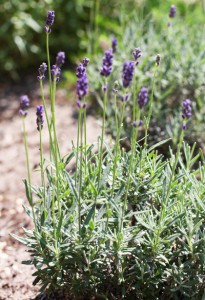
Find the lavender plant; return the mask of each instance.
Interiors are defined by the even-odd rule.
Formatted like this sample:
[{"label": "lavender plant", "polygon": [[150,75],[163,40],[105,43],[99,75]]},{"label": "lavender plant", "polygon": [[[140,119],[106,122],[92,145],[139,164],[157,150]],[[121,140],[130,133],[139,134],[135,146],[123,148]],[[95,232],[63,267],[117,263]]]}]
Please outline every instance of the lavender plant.
[{"label": "lavender plant", "polygon": [[[148,127],[152,111],[152,101],[154,86],[154,78],[151,97],[146,87],[142,87],[137,98],[136,88],[133,79],[137,72],[137,63],[142,51],[137,47],[133,53],[135,61],[126,62],[121,66],[122,72],[117,89],[108,82],[113,68],[113,50],[106,51],[99,74],[105,79],[102,85],[104,95],[103,106],[102,132],[99,140],[97,154],[93,149],[93,145],[87,145],[86,130],[86,97],[88,97],[88,80],[87,71],[89,59],[85,58],[76,70],[77,82],[77,105],[79,112],[77,134],[77,143],[69,154],[62,158],[57,140],[55,104],[56,84],[60,77],[60,71],[65,59],[65,52],[59,52],[56,58],[56,64],[51,68],[50,64],[48,39],[53,23],[54,12],[49,12],[46,23],[47,59],[50,87],[50,115],[44,99],[43,81],[47,67],[45,63],[40,66],[38,78],[42,95],[42,105],[37,106],[36,114],[40,148],[41,186],[36,187],[31,184],[31,179],[25,123],[29,101],[27,96],[23,96],[20,103],[20,112],[24,127],[23,133],[28,171],[28,181],[25,179],[26,195],[31,208],[24,208],[34,221],[34,230],[24,228],[25,237],[12,236],[29,247],[31,259],[22,263],[35,265],[34,284],[41,285],[40,292],[53,293],[56,299],[60,299],[59,291],[64,299],[194,299],[198,300],[204,298],[204,273],[205,263],[204,219],[205,215],[204,192],[205,177],[204,156],[201,152],[194,156],[194,148],[190,147],[183,141],[188,119],[192,116],[191,101],[187,99],[182,104],[182,117],[176,156],[170,148],[170,156],[165,160],[157,148],[168,140],[162,141],[148,148],[146,143],[140,145],[138,139],[138,127],[142,126],[141,113],[145,105],[149,105],[148,115],[145,123]],[[105,137],[106,116],[108,95],[108,89],[114,89],[115,117],[117,136],[113,147],[108,144]],[[124,112],[129,100],[133,102],[131,150],[126,152],[121,146],[121,138],[122,128],[126,121]],[[44,165],[42,132],[44,123],[44,111],[50,138],[50,164]],[[75,172],[68,169],[73,158],[75,162]],[[156,69],[159,65],[160,58],[158,54],[156,61]]]}]

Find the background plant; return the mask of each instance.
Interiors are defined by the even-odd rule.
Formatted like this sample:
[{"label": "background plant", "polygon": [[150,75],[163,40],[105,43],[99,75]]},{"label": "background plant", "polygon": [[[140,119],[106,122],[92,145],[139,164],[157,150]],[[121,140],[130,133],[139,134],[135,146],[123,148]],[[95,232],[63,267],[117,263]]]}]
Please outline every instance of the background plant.
[{"label": "background plant", "polygon": [[[41,63],[45,58],[45,54],[41,50],[44,46],[44,40],[40,34],[43,25],[41,16],[49,9],[61,10],[60,15],[55,19],[58,25],[53,33],[55,37],[52,42],[52,46],[51,55],[54,57],[59,45],[69,54],[68,62],[75,62],[77,56],[87,50],[93,54],[94,50],[96,54],[111,35],[116,35],[121,39],[127,26],[132,18],[143,20],[148,24],[152,16],[157,23],[157,31],[159,35],[164,27],[161,21],[167,13],[171,4],[177,5],[178,9],[178,16],[182,16],[189,25],[197,24],[203,28],[204,22],[203,1],[190,1],[190,3],[182,0],[162,2],[158,0],[154,1],[146,0],[133,1],[109,0],[86,0],[68,1],[61,0],[57,2],[52,0],[40,1],[10,1],[2,0],[0,6],[0,17],[1,21],[0,38],[1,44],[5,46],[0,49],[0,58],[2,62],[2,66],[0,70],[1,74],[17,79],[25,73],[29,73],[31,67]],[[96,12],[96,2],[99,7]],[[94,41],[99,41],[94,46]],[[67,39],[67,43],[63,42]]]},{"label": "background plant", "polygon": [[[169,22],[168,13],[165,16],[160,14],[162,27],[159,35],[158,26],[159,19],[144,20],[138,19],[130,20],[125,30],[122,41],[118,38],[118,48],[115,55],[116,59],[113,76],[113,80],[111,84],[113,86],[118,77],[118,73],[122,70],[121,59],[133,59],[132,52],[136,47],[140,47],[142,51],[142,57],[139,65],[137,69],[136,82],[136,88],[138,92],[143,85],[148,88],[150,99],[152,92],[152,81],[154,70],[155,54],[160,53],[162,58],[162,62],[155,80],[155,84],[153,104],[153,117],[151,121],[150,134],[149,139],[151,143],[161,139],[171,137],[173,144],[177,144],[177,137],[180,124],[180,114],[179,105],[183,99],[187,97],[194,99],[194,107],[195,113],[194,120],[188,132],[188,141],[193,144],[196,139],[203,148],[204,142],[199,129],[203,130],[204,126],[204,58],[204,33],[202,29],[199,34],[198,25],[189,26],[189,20],[183,20],[178,17],[180,6],[177,9],[177,16],[172,22],[172,26],[168,28],[167,23]],[[125,125],[126,134],[129,135],[130,116],[132,111],[132,101],[127,107],[127,130]],[[100,95],[100,82],[95,75],[92,83],[97,99],[100,98],[96,92],[98,89]],[[110,132],[115,135],[116,133],[114,118],[108,118]],[[108,110],[108,114],[114,117],[114,103],[109,101]],[[97,72],[98,68],[94,66],[90,69],[90,73]],[[99,63],[99,55],[95,60],[94,64]],[[141,131],[142,137],[145,132]],[[111,41],[108,41],[108,48]]]}]

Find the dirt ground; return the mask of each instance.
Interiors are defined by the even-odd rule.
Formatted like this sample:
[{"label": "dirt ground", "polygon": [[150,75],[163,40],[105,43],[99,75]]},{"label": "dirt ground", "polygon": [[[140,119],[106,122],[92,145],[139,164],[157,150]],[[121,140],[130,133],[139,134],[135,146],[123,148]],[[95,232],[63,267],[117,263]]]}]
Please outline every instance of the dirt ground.
[{"label": "dirt ground", "polygon": [[[22,260],[26,260],[29,256],[24,246],[20,244],[11,237],[9,233],[14,233],[21,236],[23,233],[22,227],[32,228],[32,225],[24,212],[22,205],[27,204],[22,179],[26,177],[26,166],[22,136],[22,121],[18,114],[19,102],[20,95],[27,94],[31,97],[31,107],[26,122],[28,137],[29,155],[32,171],[32,182],[37,185],[40,178],[40,174],[33,171],[39,162],[39,136],[36,127],[35,105],[41,104],[39,88],[34,85],[32,79],[21,86],[8,85],[0,86],[0,138],[1,142],[0,147],[0,300],[16,299],[27,300],[36,298],[38,288],[32,286],[33,279],[32,274],[34,269],[30,266],[20,264]],[[63,154],[68,153],[71,148],[71,141],[76,141],[77,123],[76,115],[77,110],[74,99],[68,99],[65,89],[60,89],[57,94],[56,108],[57,122],[57,133]],[[87,122],[88,140],[89,143],[95,143],[100,132],[100,126],[93,116],[88,116]],[[43,133],[44,149],[45,157],[48,157],[48,135],[45,127]]]}]

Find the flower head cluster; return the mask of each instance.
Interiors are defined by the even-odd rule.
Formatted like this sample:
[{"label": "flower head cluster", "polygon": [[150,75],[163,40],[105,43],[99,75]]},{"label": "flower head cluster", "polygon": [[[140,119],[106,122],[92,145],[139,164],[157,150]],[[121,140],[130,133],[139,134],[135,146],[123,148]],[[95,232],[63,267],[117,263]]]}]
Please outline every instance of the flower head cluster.
[{"label": "flower head cluster", "polygon": [[77,82],[77,91],[78,99],[79,99],[77,103],[78,107],[86,108],[86,103],[81,103],[81,100],[86,96],[88,89],[88,80],[86,72],[86,68],[89,62],[89,60],[88,58],[84,58],[82,63],[79,64],[76,69],[76,75],[78,79]]},{"label": "flower head cluster", "polygon": [[123,87],[125,88],[129,86],[133,78],[134,72],[134,61],[128,61],[130,62],[125,62],[123,66]]},{"label": "flower head cluster", "polygon": [[135,50],[133,52],[134,59],[136,63],[137,66],[139,63],[138,59],[142,56],[142,52],[140,48],[135,48]]},{"label": "flower head cluster", "polygon": [[43,114],[44,110],[42,105],[38,105],[36,108],[36,113],[37,119],[36,117],[37,130],[39,131],[43,129],[43,125],[44,121]]},{"label": "flower head cluster", "polygon": [[186,129],[186,120],[190,118],[192,115],[192,104],[190,99],[187,99],[183,101],[182,117],[184,121],[183,122],[182,128],[185,129]]},{"label": "flower head cluster", "polygon": [[65,63],[65,52],[61,51],[59,52],[58,53],[56,57],[56,66],[59,68],[61,68],[64,63]]},{"label": "flower head cluster", "polygon": [[24,117],[27,116],[28,113],[26,109],[29,107],[30,103],[30,101],[27,95],[22,95],[24,96],[21,96],[20,100],[20,104],[19,115]]},{"label": "flower head cluster", "polygon": [[61,72],[61,68],[65,61],[65,53],[63,52],[59,52],[56,57],[56,64],[52,66],[51,72],[53,76],[53,79],[57,81],[57,83],[60,79]]},{"label": "flower head cluster", "polygon": [[38,70],[39,74],[39,76],[37,76],[38,80],[43,80],[45,77],[45,73],[47,70],[47,64],[43,62],[40,66]]},{"label": "flower head cluster", "polygon": [[46,26],[44,27],[44,31],[47,33],[51,33],[51,26],[53,25],[55,16],[55,12],[53,11],[48,11],[46,22]]},{"label": "flower head cluster", "polygon": [[107,77],[111,74],[113,61],[113,51],[114,50],[110,49],[106,51],[105,51],[102,64],[102,68],[100,70],[100,75],[106,77]]},{"label": "flower head cluster", "polygon": [[174,18],[176,15],[176,6],[175,5],[171,5],[169,15],[170,18]]},{"label": "flower head cluster", "polygon": [[113,37],[112,40],[112,50],[114,54],[117,50],[117,41],[116,37]]},{"label": "flower head cluster", "polygon": [[146,87],[142,87],[138,96],[138,97],[137,101],[140,109],[141,109],[147,104],[148,100],[148,89]]}]

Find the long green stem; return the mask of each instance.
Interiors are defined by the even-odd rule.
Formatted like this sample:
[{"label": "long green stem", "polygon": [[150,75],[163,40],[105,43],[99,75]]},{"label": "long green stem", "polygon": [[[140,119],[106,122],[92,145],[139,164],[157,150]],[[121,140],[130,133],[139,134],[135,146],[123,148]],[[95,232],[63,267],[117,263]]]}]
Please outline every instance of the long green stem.
[{"label": "long green stem", "polygon": [[111,195],[113,198],[114,190],[114,185],[116,177],[116,172],[118,157],[119,152],[120,148],[120,142],[121,130],[123,126],[123,121],[124,113],[126,102],[127,101],[123,102],[122,107],[120,118],[118,130],[117,134],[115,147],[114,152],[114,161],[113,172],[112,189]]},{"label": "long green stem", "polygon": [[31,184],[31,182],[30,167],[29,160],[28,147],[26,131],[25,118],[24,116],[23,119],[23,138],[25,151],[26,157],[27,174],[28,178],[30,199],[31,201],[31,206],[34,222],[35,227],[37,230],[36,216],[35,218],[34,206],[32,193]]},{"label": "long green stem", "polygon": [[106,113],[107,99],[107,82],[106,84],[106,91],[104,92],[103,107],[103,116],[102,125],[101,140],[100,145],[99,158],[98,175],[98,190],[100,186],[100,184],[102,163],[103,153],[104,134],[105,128]]},{"label": "long green stem", "polygon": [[82,173],[83,155],[83,126],[82,113],[82,108],[80,108],[79,116],[80,132],[79,131],[80,139],[80,161],[79,178],[79,187],[78,204],[78,214],[79,236],[81,236],[81,196],[82,190],[81,192],[82,186]]},{"label": "long green stem", "polygon": [[77,141],[76,156],[76,165],[75,180],[75,185],[77,188],[77,181],[78,169],[78,165],[79,151],[80,135],[80,125],[81,127],[80,118],[80,111],[79,113],[78,119],[77,134]]},{"label": "long green stem", "polygon": [[40,148],[40,161],[41,177],[41,182],[43,190],[43,204],[45,210],[46,208],[46,190],[45,183],[44,174],[43,159],[43,154],[42,139],[42,130],[40,125],[39,135],[40,141],[39,140]]},{"label": "long green stem", "polygon": [[148,132],[151,118],[153,107],[154,90],[155,86],[155,81],[158,68],[157,63],[155,66],[154,74],[152,82],[152,86],[150,99],[148,115],[146,122],[145,131],[145,136],[144,147],[148,146],[147,145]]},{"label": "long green stem", "polygon": [[53,85],[52,92],[53,92],[52,96],[51,105],[52,121],[52,125],[54,137],[54,154],[55,158],[56,176],[56,183],[57,193],[58,209],[59,218],[61,214],[61,210],[59,196],[59,179],[60,173],[59,175],[58,159],[60,162],[61,158],[60,151],[59,149],[57,137],[56,131],[56,127],[55,110],[55,105],[56,87],[56,75],[54,75]]},{"label": "long green stem", "polygon": [[86,120],[86,108],[84,108],[83,116],[84,132],[84,156],[85,164],[84,162],[85,168],[85,175],[86,177],[87,167],[87,146],[86,148],[87,142],[87,135]]},{"label": "long green stem", "polygon": [[117,107],[117,95],[115,92],[114,97],[114,108],[115,118],[115,122],[116,132],[118,130],[118,126],[119,126],[118,122]]},{"label": "long green stem", "polygon": [[42,101],[44,108],[46,119],[47,124],[49,133],[49,141],[50,149],[49,147],[50,151],[50,160],[53,155],[53,159],[54,157],[53,142],[52,137],[51,128],[50,124],[47,110],[46,106],[44,93],[42,80],[40,80],[40,88]]},{"label": "long green stem", "polygon": [[54,147],[55,151],[54,156],[55,154],[55,161],[56,165],[59,158],[60,161],[61,157],[60,152],[58,144],[56,129],[56,125],[55,110],[55,105],[56,89],[56,77],[54,74],[53,86],[52,90],[53,92],[51,102],[51,108],[52,120],[51,122],[53,130],[54,138],[53,137],[54,143]]},{"label": "long green stem", "polygon": [[46,48],[47,58],[48,68],[49,82],[50,98],[51,100],[52,98],[52,85],[51,70],[50,58],[49,47],[49,33],[46,33]]},{"label": "long green stem", "polygon": [[[104,137],[105,125],[106,116],[107,102],[107,82],[106,80],[105,85],[106,88],[104,92],[103,107],[103,116],[102,125],[101,138],[100,142],[99,157],[98,174],[98,194],[100,190],[101,170],[102,166],[103,150]],[[93,215],[93,219],[95,219],[96,208],[97,202],[97,193],[95,196],[95,201],[94,203],[95,207]]]}]

